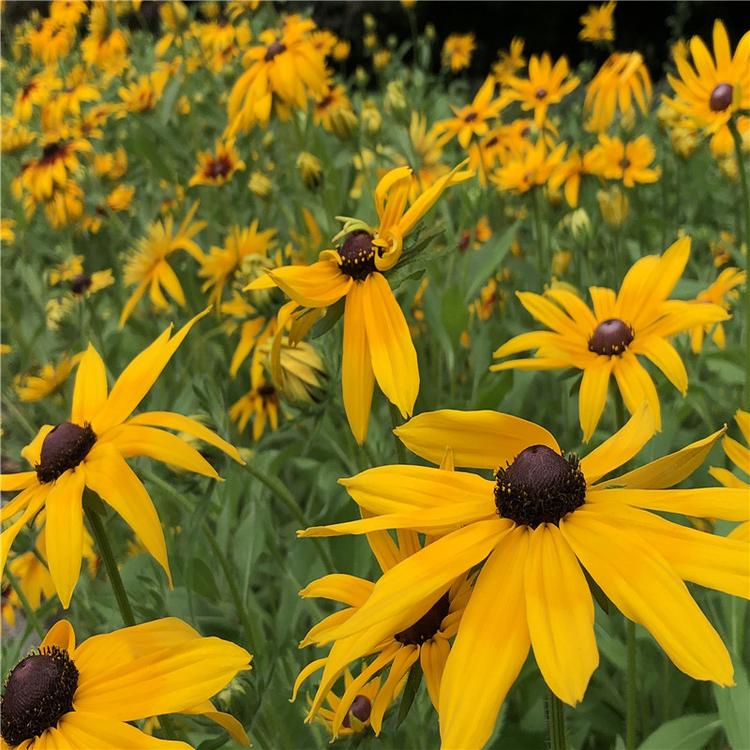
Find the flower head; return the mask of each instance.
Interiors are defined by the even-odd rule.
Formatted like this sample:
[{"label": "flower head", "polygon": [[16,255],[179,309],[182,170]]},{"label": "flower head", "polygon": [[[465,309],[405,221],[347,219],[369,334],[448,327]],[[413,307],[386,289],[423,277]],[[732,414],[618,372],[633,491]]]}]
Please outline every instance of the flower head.
[{"label": "flower head", "polygon": [[189,182],[189,186],[202,185],[220,186],[230,181],[235,173],[245,169],[245,163],[241,160],[235,147],[234,138],[223,139],[219,138],[216,142],[214,152],[208,151],[198,152],[198,165],[196,171]]},{"label": "flower head", "polygon": [[[736,288],[746,283],[747,277],[746,272],[734,267],[723,269],[713,283],[699,293],[695,301],[698,305],[707,303],[717,305],[729,312],[731,303],[737,299],[739,294]],[[713,341],[718,347],[723,349],[726,343],[724,327],[721,322],[711,325],[697,326],[690,331],[691,346],[693,353],[701,352],[705,335],[711,334]]]},{"label": "flower head", "polygon": [[443,65],[454,73],[469,67],[472,54],[476,47],[475,35],[472,32],[467,34],[452,34],[447,37],[443,45],[441,56]]},{"label": "flower head", "polygon": [[582,26],[578,36],[580,40],[592,42],[613,41],[615,37],[613,16],[616,6],[615,0],[610,0],[599,6],[590,6],[586,13],[580,17],[580,22]]}]

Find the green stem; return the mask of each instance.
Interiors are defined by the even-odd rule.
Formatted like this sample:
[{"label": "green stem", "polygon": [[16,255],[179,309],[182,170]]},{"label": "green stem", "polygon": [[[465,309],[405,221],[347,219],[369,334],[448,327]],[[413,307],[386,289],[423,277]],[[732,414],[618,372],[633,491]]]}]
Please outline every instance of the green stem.
[{"label": "green stem", "polygon": [[545,267],[546,255],[543,238],[543,232],[541,210],[540,200],[542,187],[537,186],[532,189],[533,197],[533,209],[537,249],[537,260],[540,277],[540,282],[543,288],[548,269]]},{"label": "green stem", "polygon": [[[393,435],[396,447],[396,451],[399,464],[406,464],[407,460],[405,448],[394,431]],[[389,402],[389,408],[392,426],[394,430],[400,425],[400,414],[397,407],[393,404]]]},{"label": "green stem", "polygon": [[[734,141],[738,171],[740,179],[743,205],[745,237],[744,239],[746,268],[750,270],[750,190],[744,156],[742,150],[742,141],[735,118],[733,116],[729,121],[728,125]],[[745,300],[745,345],[746,353],[745,365],[746,369],[745,388],[745,408],[750,410],[750,284],[746,283]]]},{"label": "green stem", "polygon": [[636,674],[637,670],[636,663],[636,640],[635,623],[628,619],[626,623],[627,665],[627,695],[626,718],[626,746],[627,750],[634,750],[636,746],[636,730],[637,696]]},{"label": "green stem", "polygon": [[36,615],[35,611],[31,606],[16,576],[10,570],[8,566],[4,572],[13,589],[18,597],[24,611],[27,620],[39,636],[40,638],[44,638],[45,633]]},{"label": "green stem", "polygon": [[568,746],[563,703],[551,690],[548,690],[547,703],[547,717],[549,741],[549,746],[550,750],[567,750]]},{"label": "green stem", "polygon": [[135,626],[136,621],[121,578],[103,522],[98,512],[92,505],[92,499],[87,490],[84,499],[84,511],[88,520],[94,540],[107,572],[123,621],[126,626]]}]

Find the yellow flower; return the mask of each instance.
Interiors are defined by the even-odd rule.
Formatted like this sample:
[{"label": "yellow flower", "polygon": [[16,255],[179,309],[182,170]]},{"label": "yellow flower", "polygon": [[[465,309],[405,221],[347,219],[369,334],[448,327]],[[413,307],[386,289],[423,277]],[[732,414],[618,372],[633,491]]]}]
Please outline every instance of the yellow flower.
[{"label": "yellow flower", "polygon": [[584,109],[590,116],[584,127],[591,132],[603,132],[612,124],[618,112],[623,116],[634,113],[633,98],[643,114],[647,113],[652,93],[651,80],[641,54],[637,52],[631,53],[614,53],[604,63],[587,87]]},{"label": "yellow flower", "polygon": [[36,137],[34,133],[23,125],[14,117],[9,117],[3,116],[0,128],[0,148],[3,153],[12,153],[24,149],[34,141]]},{"label": "yellow flower", "polygon": [[613,13],[614,14],[616,4],[615,0],[611,0],[599,6],[590,6],[587,12],[579,18],[582,28],[579,33],[578,38],[583,41],[595,42],[606,41],[612,42],[615,38]]},{"label": "yellow flower", "polygon": [[113,211],[118,212],[127,210],[130,206],[135,192],[135,187],[122,184],[118,186],[107,196],[106,203],[108,208]]},{"label": "yellow flower", "polygon": [[42,508],[46,509],[45,526],[49,569],[63,607],[67,608],[80,573],[83,529],[82,497],[85,487],[97,494],[121,516],[164,570],[171,584],[171,577],[162,527],[148,492],[124,459],[139,456],[147,456],[185,470],[218,479],[218,474],[202,455],[183,440],[158,428],[172,429],[197,437],[242,463],[236,449],[195,420],[169,412],[148,412],[130,417],[157,379],[195,322],[209,311],[203,311],[170,338],[171,326],[126,367],[108,394],[105,363],[90,344],[78,366],[70,419],[55,426],[45,424],[21,453],[33,470],[0,476],[2,492],[21,491],[2,508],[2,522],[17,517],[0,535],[3,570],[10,549],[18,533]]},{"label": "yellow flower", "polygon": [[523,56],[524,44],[524,40],[519,37],[513,37],[508,51],[501,50],[498,55],[498,61],[493,64],[492,74],[500,84],[505,84],[520,69],[527,63]]},{"label": "yellow flower", "polygon": [[[320,400],[320,393],[326,377],[325,365],[316,349],[305,341],[290,342],[289,337],[279,336],[277,345],[275,336],[272,345],[264,344],[261,350],[269,355],[270,364],[273,381],[286,400],[296,404],[302,404]],[[278,352],[273,351],[278,345]]]},{"label": "yellow flower", "polygon": [[452,34],[447,37],[443,45],[441,57],[442,61],[444,67],[448,67],[454,73],[462,70],[470,66],[472,54],[476,47],[475,37],[473,33],[465,34]]},{"label": "yellow flower", "polygon": [[143,112],[153,109],[160,99],[170,74],[166,68],[161,68],[150,73],[142,75],[128,86],[119,87],[118,91],[124,113],[131,112]]},{"label": "yellow flower", "polygon": [[[730,308],[730,301],[736,301],[739,295],[735,288],[746,283],[747,275],[745,271],[733,267],[724,269],[710,286],[699,293],[695,301],[698,305],[708,303],[720,306],[728,312]],[[697,326],[690,331],[691,348],[694,353],[700,352],[703,345],[704,335],[711,334],[714,342],[719,348],[723,349],[725,345],[725,333],[722,323],[716,323],[715,325]]]},{"label": "yellow flower", "polygon": [[48,278],[50,286],[56,286],[66,281],[73,296],[90,295],[110,286],[114,283],[111,269],[94,272],[91,276],[84,271],[83,255],[73,255],[55,267],[50,270]]},{"label": "yellow flower", "polygon": [[248,187],[251,192],[259,197],[264,198],[268,197],[273,188],[273,184],[267,176],[258,170],[256,170],[251,173],[248,183]]},{"label": "yellow flower", "polygon": [[139,240],[125,263],[123,274],[125,285],[137,285],[123,308],[119,323],[122,328],[140,299],[148,288],[151,301],[158,308],[164,310],[169,309],[169,304],[162,291],[162,287],[179,306],[185,306],[185,298],[179,280],[167,261],[168,256],[179,250],[183,250],[201,264],[204,259],[204,254],[192,237],[207,225],[205,221],[192,221],[198,206],[197,201],[191,208],[179,227],[175,230],[173,216],[169,216],[163,221],[155,221],[148,228],[147,235]]},{"label": "yellow flower", "polygon": [[503,166],[499,167],[491,177],[492,181],[502,190],[514,191],[520,194],[528,192],[531,188],[546,184],[553,172],[560,167],[566,148],[566,144],[559,144],[549,151],[543,138],[538,138],[534,145],[527,141],[522,149],[506,160]]},{"label": "yellow flower", "polygon": [[14,228],[16,224],[16,221],[12,219],[0,219],[0,243],[12,245],[15,240],[15,235]]},{"label": "yellow flower", "polygon": [[577,87],[580,81],[578,77],[570,75],[567,59],[564,55],[553,66],[549,53],[544,53],[540,59],[535,54],[530,57],[527,80],[514,76],[508,78],[506,95],[509,101],[520,101],[522,110],[527,111],[533,110],[535,124],[540,128],[547,117],[548,106],[561,102],[563,98]]},{"label": "yellow flower", "polygon": [[679,354],[669,341],[674,335],[695,327],[728,319],[727,312],[715,304],[700,304],[667,299],[681,277],[689,257],[691,240],[686,236],[676,242],[660,256],[650,255],[641,258],[628,270],[617,295],[610,289],[595,286],[589,289],[593,304],[593,311],[578,297],[562,290],[550,289],[544,296],[528,292],[516,292],[520,302],[533,317],[552,330],[521,334],[509,340],[493,354],[499,358],[536,348],[535,357],[512,360],[490,366],[493,372],[516,368],[526,370],[552,370],[573,367],[583,371],[579,397],[579,418],[585,443],[591,438],[605,407],[610,377],[614,377],[627,409],[633,414],[643,401],[647,402],[657,429],[661,428],[659,397],[652,379],[638,359],[638,354],[651,361],[684,396],[688,386],[688,376]]},{"label": "yellow flower", "polygon": [[216,637],[206,638],[178,618],[166,618],[91,637],[78,645],[72,626],[67,620],[59,620],[48,632],[39,647],[19,662],[10,672],[2,698],[3,720],[3,748],[25,750],[31,747],[63,746],[72,750],[88,750],[95,747],[146,748],[157,750],[186,750],[189,746],[183,742],[157,739],[144,733],[130,722],[156,715],[177,713],[203,715],[222,726],[241,744],[250,745],[247,736],[239,722],[230,715],[217,710],[209,699],[239,673],[250,668],[251,655],[239,646]]},{"label": "yellow flower", "polygon": [[254,356],[250,370],[250,390],[230,407],[229,414],[232,421],[236,423],[239,431],[243,432],[251,416],[253,420],[252,431],[253,440],[257,442],[262,437],[267,423],[272,431],[278,430],[279,408],[279,398],[275,386],[264,375],[262,360],[260,356]]},{"label": "yellow flower", "polygon": [[240,158],[235,146],[235,138],[220,138],[216,140],[214,152],[208,151],[199,152],[197,156],[198,166],[195,173],[188,183],[189,186],[202,185],[220,186],[231,180],[235,172],[244,170],[246,165]]},{"label": "yellow flower", "polygon": [[322,178],[322,171],[323,169],[321,161],[314,154],[304,151],[298,155],[296,162],[297,169],[304,184],[310,189],[314,190],[320,185]]},{"label": "yellow flower", "polygon": [[443,671],[439,697],[440,734],[443,748],[481,748],[492,734],[501,705],[523,667],[531,647],[544,680],[556,696],[572,706],[581,701],[599,660],[594,627],[594,605],[584,569],[625,616],[645,627],[676,666],[693,679],[733,685],[733,666],[726,647],[685,586],[685,580],[735,596],[749,597],[748,544],[679,525],[650,511],[739,521],[748,519],[747,491],[725,488],[669,489],[696,470],[725,429],[668,456],[617,477],[605,478],[636,455],[655,432],[649,411],[642,407],[621,430],[580,460],[575,454],[566,457],[552,434],[540,426],[517,417],[490,411],[468,412],[449,410],[421,414],[395,431],[404,444],[420,457],[436,464],[447,448],[453,449],[455,466],[496,471],[494,482],[475,474],[414,465],[376,467],[342,482],[366,518],[314,530],[316,535],[373,533],[389,529],[429,534],[440,528],[443,536],[394,566],[378,580],[364,604],[347,619],[327,628],[326,639],[353,645],[365,654],[411,620],[417,602],[436,602],[456,578],[482,564]]},{"label": "yellow flower", "polygon": [[128,39],[120,28],[111,28],[109,23],[110,17],[108,5],[104,3],[97,3],[92,6],[89,18],[89,34],[81,41],[81,51],[83,59],[88,66],[102,69],[104,73],[104,80],[108,81],[115,76],[121,75],[129,65],[128,50]]},{"label": "yellow flower", "polygon": [[342,240],[338,248],[323,251],[318,262],[308,266],[296,265],[280,267],[267,272],[267,276],[250,284],[246,290],[279,287],[300,306],[313,309],[328,308],[345,298],[342,379],[344,407],[355,439],[362,444],[366,437],[375,379],[388,399],[406,416],[412,412],[419,388],[419,373],[416,354],[406,321],[384,274],[396,265],[403,251],[403,239],[432,207],[445,189],[472,177],[471,172],[459,172],[460,164],[425,191],[407,208],[413,173],[409,167],[399,167],[388,172],[377,185],[374,196],[379,225],[373,228],[361,220],[346,218],[343,229],[333,240]]},{"label": "yellow flower", "polygon": [[[337,733],[337,737],[346,737],[362,732],[370,726],[370,718],[373,705],[377,699],[381,686],[381,677],[376,677],[358,689],[357,693]],[[330,690],[325,699],[325,704],[320,707],[314,719],[325,727],[333,739],[334,721],[341,704],[341,698]],[[345,681],[344,686],[345,691],[351,686],[355,679],[347,669],[344,676]],[[395,698],[401,691],[403,683],[395,691]]]},{"label": "yellow flower", "polygon": [[88,9],[86,3],[81,0],[52,0],[49,7],[49,17],[54,21],[65,26],[75,26],[86,13]]},{"label": "yellow flower", "polygon": [[736,111],[750,109],[750,31],[745,33],[732,56],[726,29],[719,19],[714,22],[713,33],[714,60],[710,55],[703,41],[696,36],[691,39],[690,44],[693,66],[688,63],[686,55],[678,54],[674,58],[680,78],[668,73],[667,77],[675,93],[675,99],[664,97],[665,101],[677,111],[700,127],[712,134],[726,124]]},{"label": "yellow flower", "polygon": [[612,186],[608,191],[601,190],[597,192],[597,199],[602,216],[605,222],[610,226],[617,228],[621,227],[626,220],[629,213],[629,200],[626,194],[617,186]]},{"label": "yellow flower", "polygon": [[75,39],[75,29],[68,25],[63,25],[51,18],[47,18],[37,27],[32,27],[26,35],[26,39],[31,56],[46,65],[50,65],[67,56]]},{"label": "yellow flower", "polygon": [[650,168],[655,156],[655,148],[648,136],[644,134],[631,141],[624,143],[618,138],[599,134],[599,145],[594,148],[590,154],[591,170],[607,179],[621,180],[626,188],[632,188],[636,183],[649,184],[658,181],[661,173],[660,168]]},{"label": "yellow flower", "polygon": [[581,157],[577,148],[573,148],[566,158],[555,168],[549,178],[550,191],[554,193],[564,184],[564,193],[566,201],[571,208],[577,208],[581,181],[583,176],[589,174],[595,174],[595,169],[591,159],[595,152],[588,152]]},{"label": "yellow flower", "polygon": [[14,385],[14,389],[21,400],[27,402],[38,401],[57,391],[67,380],[74,368],[80,361],[82,354],[70,356],[64,353],[56,364],[52,363],[44,364],[36,375],[26,374],[19,377]]},{"label": "yellow flower", "polygon": [[322,125],[324,129],[346,138],[356,122],[356,117],[353,112],[350,101],[343,86],[330,81],[325,92],[317,98],[313,111],[313,121],[317,124]]},{"label": "yellow flower", "polygon": [[55,91],[62,87],[62,80],[54,75],[49,70],[45,70],[31,78],[19,89],[13,107],[13,117],[20,122],[28,122],[32,116],[34,107],[43,105]]},{"label": "yellow flower", "polygon": [[94,173],[98,176],[105,177],[112,180],[118,180],[125,174],[128,164],[127,154],[124,148],[120,147],[115,151],[96,154],[94,158]]}]

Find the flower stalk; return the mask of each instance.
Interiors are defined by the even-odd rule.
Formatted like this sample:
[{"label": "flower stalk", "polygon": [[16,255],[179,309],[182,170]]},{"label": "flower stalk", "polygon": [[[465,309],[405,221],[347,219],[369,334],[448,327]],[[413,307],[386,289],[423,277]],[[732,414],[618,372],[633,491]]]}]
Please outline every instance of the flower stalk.
[{"label": "flower stalk", "polygon": [[568,750],[567,733],[563,705],[559,698],[550,690],[548,690],[547,703],[547,716],[549,743],[550,750]]}]

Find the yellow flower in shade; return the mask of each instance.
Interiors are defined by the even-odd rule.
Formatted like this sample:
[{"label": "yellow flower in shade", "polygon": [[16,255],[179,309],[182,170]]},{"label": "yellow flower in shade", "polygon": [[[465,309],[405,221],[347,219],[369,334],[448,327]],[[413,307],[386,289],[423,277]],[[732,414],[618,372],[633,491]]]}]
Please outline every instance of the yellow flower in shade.
[{"label": "yellow flower in shade", "polygon": [[582,25],[578,38],[583,41],[596,42],[608,41],[609,42],[614,41],[615,36],[613,15],[616,7],[616,2],[611,0],[599,6],[590,6],[587,12],[581,16],[579,20]]},{"label": "yellow flower in shade", "polygon": [[687,236],[676,242],[660,256],[651,255],[640,258],[628,271],[617,295],[613,290],[601,287],[589,287],[594,312],[579,298],[567,291],[550,289],[544,296],[528,292],[516,292],[520,302],[533,317],[552,330],[521,334],[509,340],[493,354],[497,359],[536,348],[535,357],[507,361],[490,366],[494,372],[508,369],[551,370],[572,367],[583,370],[579,398],[579,416],[584,441],[591,439],[605,406],[610,377],[614,376],[626,407],[633,414],[644,400],[649,407],[657,429],[661,428],[659,397],[650,375],[639,361],[638,354],[649,359],[684,396],[688,386],[687,373],[679,354],[668,340],[675,335],[695,327],[728,319],[728,313],[718,305],[693,303],[667,299],[683,274],[689,256],[691,241]]},{"label": "yellow flower in shade", "polygon": [[0,243],[11,245],[15,242],[15,233],[14,228],[16,224],[16,221],[12,219],[0,219]]},{"label": "yellow flower in shade", "polygon": [[262,437],[267,423],[272,431],[277,431],[279,420],[279,397],[276,389],[272,382],[266,378],[261,357],[256,355],[253,359],[250,370],[250,390],[230,407],[229,414],[232,421],[236,423],[239,431],[243,432],[249,420],[253,418],[252,430],[253,440],[257,442]]},{"label": "yellow flower in shade", "polygon": [[[345,737],[360,733],[370,726],[370,717],[373,705],[377,699],[381,684],[381,677],[375,677],[359,689],[336,735],[340,737]],[[331,690],[325,698],[325,704],[321,706],[314,719],[324,726],[333,739],[334,735],[334,722],[341,703],[341,698]],[[355,679],[348,669],[344,676],[345,680],[344,689],[348,689]],[[396,697],[400,694],[402,686],[396,690]]]},{"label": "yellow flower in shade", "polygon": [[[261,350],[269,355],[273,381],[286,400],[294,404],[302,404],[320,400],[320,396],[326,376],[325,366],[316,349],[305,341],[291,342],[286,336],[278,336],[278,354],[266,343]],[[272,344],[276,346],[276,336]]]},{"label": "yellow flower in shade", "polygon": [[106,204],[109,209],[115,212],[121,212],[126,210],[130,207],[135,191],[135,187],[127,185],[119,185],[106,197]]},{"label": "yellow flower in shade", "polygon": [[607,179],[621,180],[626,188],[633,188],[636,183],[649,184],[658,181],[661,173],[660,168],[652,168],[652,164],[655,157],[655,148],[648,136],[644,134],[631,141],[625,143],[618,138],[600,134],[599,143],[589,154],[591,170]]},{"label": "yellow flower in shade", "polygon": [[36,375],[27,374],[19,377],[14,386],[16,393],[22,401],[29,402],[41,400],[60,389],[81,359],[83,355],[79,353],[71,357],[66,354],[62,355],[57,364],[51,363],[44,364]]},{"label": "yellow flower in shade", "polygon": [[629,200],[624,191],[617,186],[612,186],[608,191],[601,190],[597,192],[597,199],[602,217],[607,225],[617,228],[623,225],[627,218],[629,213]]},{"label": "yellow flower in shade", "polygon": [[4,153],[13,153],[24,149],[33,142],[36,138],[35,134],[14,117],[3,116],[0,128],[0,150]]},{"label": "yellow flower in shade", "polygon": [[237,171],[244,170],[246,165],[240,158],[235,146],[234,138],[220,139],[216,141],[214,152],[208,151],[199,152],[197,156],[198,164],[196,171],[189,182],[189,186],[200,185],[218,186],[227,183]]},{"label": "yellow flower in shade", "polygon": [[70,419],[55,426],[45,424],[21,453],[34,470],[0,476],[2,492],[21,491],[2,508],[2,522],[17,518],[0,535],[3,570],[10,549],[18,533],[42,508],[46,509],[45,526],[49,569],[62,604],[67,609],[80,572],[83,529],[82,497],[85,487],[95,492],[121,516],[171,579],[165,542],[158,516],[148,493],[125,459],[140,456],[147,456],[185,470],[218,479],[218,474],[202,455],[183,440],[159,428],[172,429],[200,439],[243,463],[235,448],[195,420],[169,412],[146,412],[130,418],[196,321],[205,315],[206,311],[195,317],[172,337],[170,327],[126,367],[108,395],[105,365],[97,351],[90,344],[78,367]]},{"label": "yellow flower in shade", "polygon": [[293,265],[269,270],[266,277],[251,283],[245,290],[279,287],[302,308],[328,308],[345,298],[342,379],[344,407],[355,439],[362,444],[366,437],[375,380],[385,395],[405,417],[411,414],[419,389],[419,373],[416,354],[406,321],[384,274],[396,265],[403,251],[403,240],[436,202],[445,189],[472,177],[474,173],[458,171],[459,165],[423,192],[407,207],[413,172],[409,167],[400,167],[389,171],[378,183],[374,196],[379,225],[373,228],[360,220],[346,218],[343,229],[333,240],[344,240],[337,249],[323,250],[318,262],[309,266]]},{"label": "yellow flower in shade", "polygon": [[566,148],[566,144],[559,144],[551,150],[547,147],[544,138],[538,138],[535,144],[525,141],[524,147],[506,159],[505,163],[491,175],[491,180],[502,190],[512,191],[521,194],[528,192],[532,187],[545,185],[553,173],[561,166]]},{"label": "yellow flower in shade", "polygon": [[462,148],[467,149],[472,139],[480,138],[488,133],[489,128],[488,121],[497,117],[499,113],[507,103],[502,96],[493,100],[496,83],[494,78],[489,76],[482,85],[473,99],[472,103],[460,109],[451,105],[455,117],[437,122],[434,127],[435,132],[441,136],[441,146],[456,136]]},{"label": "yellow flower in shade", "polygon": [[637,52],[629,53],[614,53],[604,63],[587,87],[584,108],[588,118],[585,127],[592,132],[604,132],[611,125],[619,111],[620,116],[629,115],[634,112],[633,99],[643,114],[647,113],[652,94],[652,84],[641,54]]},{"label": "yellow flower in shade", "polygon": [[475,474],[421,466],[389,466],[372,468],[342,482],[367,518],[310,531],[316,535],[371,533],[387,529],[431,534],[438,527],[444,535],[391,568],[378,580],[364,604],[349,618],[328,628],[326,637],[367,652],[393,632],[411,623],[416,602],[438,602],[458,576],[484,563],[476,579],[443,672],[439,696],[440,730],[443,748],[481,748],[491,737],[502,702],[532,650],[546,684],[563,701],[573,706],[581,700],[598,661],[592,597],[583,568],[624,615],[647,629],[676,666],[692,678],[733,685],[733,667],[726,647],[686,588],[684,580],[740,597],[749,597],[748,544],[682,526],[648,511],[746,521],[749,511],[746,491],[726,488],[670,489],[696,470],[724,430],[616,478],[605,478],[636,455],[653,434],[655,425],[644,406],[614,435],[584,457],[565,456],[553,436],[542,427],[517,417],[490,411],[468,412],[449,410],[421,414],[395,431],[404,444],[421,458],[437,463],[448,446],[453,449],[455,466],[496,471],[494,482]]},{"label": "yellow flower in shade", "polygon": [[122,116],[128,112],[143,112],[153,109],[160,99],[170,74],[166,68],[161,68],[149,74],[144,74],[127,86],[122,86],[117,90],[122,103]]},{"label": "yellow flower in shade", "polygon": [[[696,305],[708,303],[717,305],[729,312],[731,302],[736,301],[739,295],[736,287],[746,283],[747,275],[745,271],[733,267],[725,268],[711,285],[699,293],[695,301]],[[697,326],[690,332],[691,348],[694,353],[701,352],[705,335],[711,334],[712,339],[719,348],[723,349],[726,342],[724,328],[720,322],[713,325]]]},{"label": "yellow flower in shade", "polygon": [[498,60],[494,64],[492,70],[492,74],[500,84],[504,84],[520,69],[527,63],[523,55],[525,41],[519,37],[514,37],[511,41],[509,49],[498,52]]},{"label": "yellow flower in shade", "polygon": [[257,255],[266,259],[275,247],[275,229],[259,231],[259,223],[257,219],[244,229],[237,226],[231,227],[223,247],[212,246],[207,256],[203,256],[199,276],[205,279],[201,289],[205,292],[210,290],[209,299],[210,304],[219,304],[225,285],[242,266],[245,259],[252,255]]},{"label": "yellow flower in shade", "polygon": [[679,78],[668,73],[667,77],[675,93],[673,100],[665,96],[664,100],[677,111],[695,124],[711,133],[726,125],[736,111],[750,109],[750,31],[746,31],[732,56],[726,29],[719,19],[714,22],[713,33],[714,59],[710,54],[703,41],[697,36],[691,39],[690,44],[693,66],[688,62],[686,53],[679,53],[674,56]]},{"label": "yellow flower in shade", "polygon": [[165,618],[92,637],[78,644],[72,627],[67,620],[59,620],[49,631],[39,646],[12,669],[6,682],[2,699],[2,746],[8,750],[26,750],[32,747],[63,747],[79,750],[95,748],[136,748],[144,750],[188,750],[192,746],[180,741],[162,740],[146,734],[129,722],[156,715],[178,713],[204,716],[219,724],[243,745],[250,745],[247,736],[239,722],[230,715],[217,710],[209,699],[241,672],[250,669],[251,655],[241,647],[216,637],[204,637],[178,618]]},{"label": "yellow flower in shade", "polygon": [[455,73],[460,71],[470,66],[472,54],[476,47],[476,41],[473,33],[465,34],[451,34],[445,39],[442,50],[441,58],[444,67],[448,68]]},{"label": "yellow flower in shade", "polygon": [[[356,679],[348,684],[334,715],[331,728],[332,737],[336,738],[358,695],[367,682],[388,668],[388,675],[371,707],[369,718],[371,726],[376,735],[380,734],[384,716],[412,666],[419,662],[432,703],[438,709],[440,686],[446,661],[450,652],[450,639],[455,635],[470,594],[469,578],[465,572],[455,577],[435,602],[435,597],[414,600],[395,628],[371,642],[366,631],[359,636],[368,641],[368,649],[360,650],[356,641],[350,638],[338,640],[330,634],[352,618],[365,606],[375,586],[371,581],[344,574],[331,574],[312,582],[299,593],[303,597],[321,597],[349,605],[347,609],[335,612],[314,626],[299,646],[333,644],[327,656],[313,661],[302,670],[295,683],[292,700],[305,679],[318,670],[323,669],[318,690],[306,719],[308,723],[315,717],[327,694],[352,662],[364,656],[372,657]],[[368,534],[367,539],[384,575],[423,548],[417,533],[411,530],[400,531],[398,546],[385,531]],[[310,529],[304,534],[315,535],[317,529]]]},{"label": "yellow flower in shade", "polygon": [[322,162],[313,154],[303,151],[298,156],[296,160],[296,166],[303,183],[310,189],[313,190],[319,187],[322,179],[323,169]]},{"label": "yellow flower in shade", "polygon": [[578,77],[569,75],[569,68],[567,59],[564,55],[553,66],[550,54],[544,53],[539,59],[535,54],[530,57],[528,72],[528,78],[524,79],[514,76],[508,78],[506,95],[509,101],[519,101],[524,112],[533,110],[535,124],[540,128],[546,119],[549,106],[561,102],[563,98],[577,87],[580,81]]},{"label": "yellow flower in shade", "polygon": [[122,328],[140,299],[148,288],[151,301],[157,308],[164,310],[169,309],[169,304],[162,291],[162,287],[179,306],[185,306],[185,297],[178,278],[167,261],[169,256],[179,250],[183,250],[200,263],[204,262],[204,254],[193,238],[207,223],[204,221],[192,221],[198,206],[197,201],[191,208],[178,228],[174,228],[174,220],[171,215],[162,221],[155,221],[148,228],[147,235],[139,240],[124,266],[124,283],[137,286],[126,303],[121,314],[119,324]]},{"label": "yellow flower in shade", "polygon": [[552,172],[549,177],[549,190],[554,193],[564,184],[564,197],[571,208],[577,208],[581,182],[584,175],[590,175],[595,173],[594,161],[595,157],[595,152],[588,152],[582,155],[579,152],[576,146],[567,156]]}]

